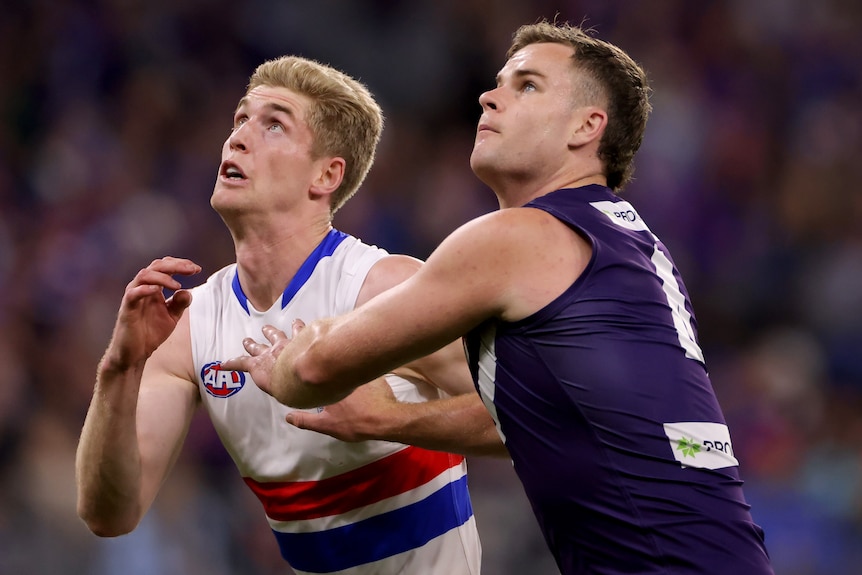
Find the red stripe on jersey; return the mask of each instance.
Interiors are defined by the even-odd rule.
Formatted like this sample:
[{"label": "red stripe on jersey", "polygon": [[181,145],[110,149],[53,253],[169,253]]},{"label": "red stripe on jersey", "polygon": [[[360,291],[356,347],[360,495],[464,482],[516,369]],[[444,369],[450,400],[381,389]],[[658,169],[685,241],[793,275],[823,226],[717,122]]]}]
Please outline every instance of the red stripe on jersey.
[{"label": "red stripe on jersey", "polygon": [[262,503],[266,513],[272,520],[283,521],[304,520],[335,515],[353,510],[411,490],[427,483],[445,470],[460,464],[464,460],[463,456],[428,450],[410,446],[402,450],[354,470],[318,481],[274,482],[260,482],[245,476],[245,481]]}]

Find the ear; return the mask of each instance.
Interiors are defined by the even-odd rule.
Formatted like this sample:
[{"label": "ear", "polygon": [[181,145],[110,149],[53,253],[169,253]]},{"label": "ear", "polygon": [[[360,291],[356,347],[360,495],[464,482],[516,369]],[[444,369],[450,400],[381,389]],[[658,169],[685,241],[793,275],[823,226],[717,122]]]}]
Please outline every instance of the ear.
[{"label": "ear", "polygon": [[311,194],[324,195],[328,195],[335,191],[341,183],[344,177],[346,161],[340,157],[320,159],[320,171],[318,176],[312,183],[310,190]]},{"label": "ear", "polygon": [[577,148],[600,140],[607,124],[607,112],[601,108],[593,106],[578,108],[575,112],[572,132],[568,144],[569,148]]}]

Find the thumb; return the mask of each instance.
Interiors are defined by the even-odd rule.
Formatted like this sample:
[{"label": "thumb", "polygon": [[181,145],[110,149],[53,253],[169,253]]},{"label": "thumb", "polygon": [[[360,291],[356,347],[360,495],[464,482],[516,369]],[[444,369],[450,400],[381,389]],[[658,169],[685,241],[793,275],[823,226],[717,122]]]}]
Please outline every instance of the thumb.
[{"label": "thumb", "polygon": [[191,304],[192,296],[188,290],[177,290],[166,302],[169,313],[177,319],[187,307]]},{"label": "thumb", "polygon": [[296,427],[301,429],[305,429],[304,422],[304,413],[300,411],[292,411],[285,416],[286,422]]}]

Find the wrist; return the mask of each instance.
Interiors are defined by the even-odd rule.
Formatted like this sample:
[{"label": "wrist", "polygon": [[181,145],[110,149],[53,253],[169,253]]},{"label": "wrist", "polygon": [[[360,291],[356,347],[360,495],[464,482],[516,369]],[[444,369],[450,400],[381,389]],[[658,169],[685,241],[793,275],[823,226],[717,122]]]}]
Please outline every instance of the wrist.
[{"label": "wrist", "polygon": [[98,366],[98,371],[101,376],[120,376],[128,374],[142,373],[146,359],[135,361],[115,352],[109,348],[102,357]]}]

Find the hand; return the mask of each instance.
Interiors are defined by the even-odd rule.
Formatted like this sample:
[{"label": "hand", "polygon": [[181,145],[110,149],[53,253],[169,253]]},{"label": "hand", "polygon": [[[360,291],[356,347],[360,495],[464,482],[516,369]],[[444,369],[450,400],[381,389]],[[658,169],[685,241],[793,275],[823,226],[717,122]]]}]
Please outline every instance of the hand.
[{"label": "hand", "polygon": [[[265,325],[262,329],[263,334],[270,345],[256,342],[253,338],[245,338],[242,343],[249,355],[230,359],[221,364],[221,369],[231,371],[244,371],[249,373],[257,386],[268,394],[272,396],[272,373],[277,359],[290,340],[283,331],[271,325]],[[293,322],[293,337],[306,325],[298,319]]]},{"label": "hand", "polygon": [[286,417],[287,422],[299,428],[319,432],[347,442],[356,442],[371,439],[385,439],[381,422],[386,421],[385,414],[399,404],[389,385],[382,377],[369,383],[359,386],[349,396],[338,402],[327,406],[318,413],[296,411],[289,413]]},{"label": "hand", "polygon": [[[165,257],[154,261],[138,273],[125,289],[110,345],[104,359],[105,365],[113,369],[123,370],[142,365],[149,357],[172,333],[184,311],[191,303],[191,294],[186,290],[182,290],[180,284],[172,275],[191,275],[201,272],[201,267],[188,259]],[[165,299],[162,289],[178,290],[170,297]]]}]

